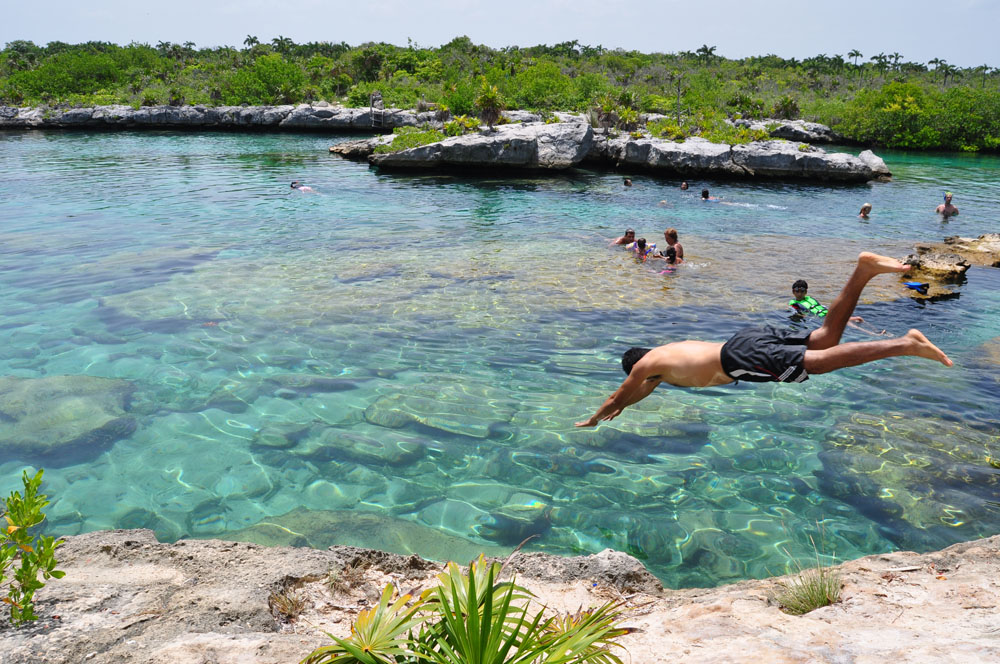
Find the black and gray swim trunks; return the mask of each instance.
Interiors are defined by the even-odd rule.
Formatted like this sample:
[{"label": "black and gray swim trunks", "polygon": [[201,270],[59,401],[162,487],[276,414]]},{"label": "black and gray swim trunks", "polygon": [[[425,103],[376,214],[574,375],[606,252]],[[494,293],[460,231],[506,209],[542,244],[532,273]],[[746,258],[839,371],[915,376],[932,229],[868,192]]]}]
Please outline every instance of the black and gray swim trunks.
[{"label": "black and gray swim trunks", "polygon": [[801,382],[808,379],[808,375],[803,365],[807,342],[811,330],[778,329],[768,326],[759,328],[747,328],[738,332],[725,343],[721,350],[721,361],[724,372],[733,379],[754,382]]}]

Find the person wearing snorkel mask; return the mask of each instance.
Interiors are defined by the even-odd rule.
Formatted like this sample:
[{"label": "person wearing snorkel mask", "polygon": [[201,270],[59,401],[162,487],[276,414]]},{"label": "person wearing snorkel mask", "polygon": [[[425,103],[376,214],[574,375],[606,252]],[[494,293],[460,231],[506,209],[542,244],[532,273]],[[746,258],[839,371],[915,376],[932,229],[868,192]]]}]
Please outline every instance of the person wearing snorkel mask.
[{"label": "person wearing snorkel mask", "polygon": [[959,214],[958,208],[952,204],[953,193],[949,191],[944,193],[944,203],[936,207],[936,213],[940,214],[945,218]]}]

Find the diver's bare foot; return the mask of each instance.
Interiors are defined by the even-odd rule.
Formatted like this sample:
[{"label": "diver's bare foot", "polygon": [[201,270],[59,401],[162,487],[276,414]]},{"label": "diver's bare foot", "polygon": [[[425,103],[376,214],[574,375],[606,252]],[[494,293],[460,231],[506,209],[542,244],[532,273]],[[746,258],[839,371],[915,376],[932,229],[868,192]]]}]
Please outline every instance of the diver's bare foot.
[{"label": "diver's bare foot", "polygon": [[908,354],[929,359],[938,361],[949,367],[953,366],[953,362],[949,359],[947,355],[927,339],[923,333],[916,329],[910,329],[904,337],[908,343]]},{"label": "diver's bare foot", "polygon": [[873,276],[877,274],[896,272],[904,272],[910,269],[911,266],[905,264],[893,258],[876,254],[869,252],[862,252],[858,258],[858,269],[862,269],[868,274]]}]

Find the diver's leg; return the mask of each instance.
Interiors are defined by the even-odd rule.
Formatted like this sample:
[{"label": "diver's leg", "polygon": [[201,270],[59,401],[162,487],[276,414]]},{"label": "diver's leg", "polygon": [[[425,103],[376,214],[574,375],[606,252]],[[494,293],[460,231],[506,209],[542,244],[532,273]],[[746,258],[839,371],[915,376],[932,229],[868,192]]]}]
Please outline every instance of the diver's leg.
[{"label": "diver's leg", "polygon": [[910,267],[895,259],[863,251],[859,256],[857,265],[843,288],[831,305],[821,327],[810,335],[807,346],[808,350],[821,350],[830,348],[839,344],[843,332],[856,306],[861,293],[869,281],[877,274],[906,271]]},{"label": "diver's leg", "polygon": [[928,340],[919,330],[911,329],[903,337],[876,341],[852,342],[837,345],[830,348],[818,350],[810,349],[806,351],[803,365],[808,374],[819,374],[895,356],[915,356],[938,361],[947,366],[952,366],[952,362],[947,355]]}]

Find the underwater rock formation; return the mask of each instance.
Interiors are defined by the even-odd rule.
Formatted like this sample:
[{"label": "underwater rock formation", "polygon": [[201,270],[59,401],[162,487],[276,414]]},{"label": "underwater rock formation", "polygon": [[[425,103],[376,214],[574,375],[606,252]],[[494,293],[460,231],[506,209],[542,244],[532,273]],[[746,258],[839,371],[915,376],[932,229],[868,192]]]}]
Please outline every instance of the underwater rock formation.
[{"label": "underwater rock formation", "polygon": [[84,457],[95,456],[116,441],[133,433],[136,428],[136,421],[126,414],[134,385],[125,380],[76,375],[35,378],[0,377],[0,449],[27,459],[44,461],[48,465],[63,465]]}]

